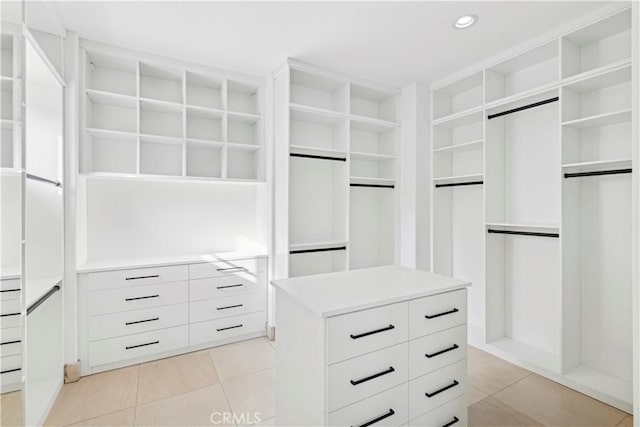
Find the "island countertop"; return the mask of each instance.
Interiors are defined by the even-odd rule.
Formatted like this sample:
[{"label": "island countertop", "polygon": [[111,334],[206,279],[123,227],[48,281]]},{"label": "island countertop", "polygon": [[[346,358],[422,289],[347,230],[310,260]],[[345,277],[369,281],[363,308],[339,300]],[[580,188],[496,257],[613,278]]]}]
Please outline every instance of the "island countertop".
[{"label": "island countertop", "polygon": [[321,317],[329,317],[389,304],[396,302],[457,290],[470,286],[469,282],[401,266],[384,266],[343,272],[331,273],[285,279],[273,280],[271,284],[302,306]]}]

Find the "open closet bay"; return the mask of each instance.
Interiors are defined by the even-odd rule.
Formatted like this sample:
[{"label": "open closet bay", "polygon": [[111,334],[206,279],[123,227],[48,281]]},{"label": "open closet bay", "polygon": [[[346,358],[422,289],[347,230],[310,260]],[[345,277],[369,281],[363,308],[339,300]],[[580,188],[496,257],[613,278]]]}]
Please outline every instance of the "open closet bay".
[{"label": "open closet bay", "polygon": [[446,83],[432,91],[433,203],[433,271],[471,280],[469,307],[469,343],[623,409],[632,408],[632,274],[631,163],[631,11],[627,8],[456,81]]}]

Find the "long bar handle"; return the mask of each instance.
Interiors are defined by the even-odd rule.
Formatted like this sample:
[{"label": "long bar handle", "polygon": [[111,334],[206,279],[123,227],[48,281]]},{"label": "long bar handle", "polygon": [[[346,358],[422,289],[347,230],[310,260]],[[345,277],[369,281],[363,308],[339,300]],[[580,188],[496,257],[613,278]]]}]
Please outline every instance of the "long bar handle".
[{"label": "long bar handle", "polygon": [[454,419],[449,422],[443,425],[442,427],[449,427],[459,422],[459,418],[455,416],[452,418]]},{"label": "long bar handle", "polygon": [[441,393],[458,385],[459,385],[459,382],[455,379],[452,383],[442,388],[430,393],[425,393],[425,395],[429,398],[433,397]]},{"label": "long bar handle", "polygon": [[218,286],[217,289],[225,289],[229,288],[240,287],[245,286],[242,284],[236,284],[232,285]]},{"label": "long bar handle", "polygon": [[239,325],[232,326],[230,327],[220,328],[216,329],[218,332],[226,330],[238,328],[243,327],[243,324],[239,324]]},{"label": "long bar handle", "polygon": [[217,268],[217,271],[222,272],[226,272],[243,271],[247,271],[247,268],[245,267],[230,267],[228,268]]},{"label": "long bar handle", "polygon": [[159,274],[154,274],[156,275],[137,276],[133,277],[126,277],[125,280],[136,280],[152,278],[158,278],[160,277]]},{"label": "long bar handle", "polygon": [[353,335],[355,334],[351,334],[350,337],[355,340],[356,339],[362,338],[371,335],[391,330],[395,329],[395,325],[391,324],[389,326],[375,330],[359,334]]},{"label": "long bar handle", "polygon": [[154,317],[156,318],[152,318],[143,320],[127,322],[126,321],[125,326],[127,326],[137,324],[150,322],[159,320],[159,317]]},{"label": "long bar handle", "polygon": [[26,178],[36,181],[37,181],[53,185],[57,187],[61,187],[62,186],[61,182],[53,180],[36,175],[27,173]]},{"label": "long bar handle", "polygon": [[146,299],[157,298],[161,295],[157,294],[154,294],[156,295],[151,295],[147,296],[137,297],[125,298],[125,301],[132,301]]},{"label": "long bar handle", "polygon": [[455,344],[450,347],[430,354],[426,353],[425,356],[425,357],[430,358],[449,352],[459,348],[460,347],[456,344]]},{"label": "long bar handle", "polygon": [[148,346],[152,345],[159,344],[160,341],[158,340],[155,341],[147,343],[130,346],[126,346],[125,348],[126,350],[133,349],[141,347]]},{"label": "long bar handle", "polygon": [[395,372],[395,370],[391,365],[388,369],[369,376],[367,377],[356,380],[350,380],[350,383],[354,386],[358,385],[365,382],[372,380],[385,375]]},{"label": "long bar handle", "polygon": [[357,426],[350,426],[353,427],[368,427],[391,416],[392,416],[396,413],[393,409],[389,409],[389,411],[384,414],[377,417]]},{"label": "long bar handle", "polygon": [[428,319],[432,319],[443,316],[456,313],[460,310],[454,307],[453,309],[443,312],[431,315],[425,315],[425,318]]},{"label": "long bar handle", "polygon": [[230,309],[234,308],[243,307],[243,304],[236,304],[238,305],[234,305],[219,307],[217,307],[217,310],[223,310]]}]

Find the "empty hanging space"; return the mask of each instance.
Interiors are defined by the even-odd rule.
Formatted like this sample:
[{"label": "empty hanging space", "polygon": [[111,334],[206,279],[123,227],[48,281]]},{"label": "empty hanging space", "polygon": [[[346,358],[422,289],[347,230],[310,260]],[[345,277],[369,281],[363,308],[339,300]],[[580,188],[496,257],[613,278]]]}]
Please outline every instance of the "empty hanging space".
[{"label": "empty hanging space", "polygon": [[395,233],[396,215],[395,205],[396,192],[393,187],[359,186],[350,186],[349,235],[349,269],[357,269],[394,264],[395,258],[396,232]]},{"label": "empty hanging space", "polygon": [[186,104],[189,106],[200,107],[208,109],[225,110],[224,95],[224,80],[202,74],[186,71]]},{"label": "empty hanging space", "polygon": [[186,145],[186,176],[193,177],[218,178],[222,178],[222,161],[223,143],[187,140]]},{"label": "empty hanging space", "polygon": [[0,118],[3,122],[8,121],[12,121],[14,117],[13,112],[13,79],[0,79],[0,93],[1,97],[0,112]]},{"label": "empty hanging space", "polygon": [[628,62],[631,57],[631,9],[626,9],[607,18],[600,20],[594,24],[584,27],[567,35],[562,38],[562,77],[565,78],[595,70],[622,62]]},{"label": "empty hanging space", "polygon": [[344,113],[349,113],[349,86],[347,82],[307,72],[293,68],[290,69],[290,103],[325,110]]},{"label": "empty hanging space", "polygon": [[86,89],[100,92],[104,92],[129,96],[137,97],[137,80],[138,64],[136,60],[128,57],[114,56],[99,52],[87,52],[85,59],[85,85]]},{"label": "empty hanging space", "polygon": [[567,378],[591,389],[600,391],[624,404],[632,400],[632,352],[632,241],[631,208],[632,182],[630,173],[616,173],[608,175],[569,176],[564,179],[563,198],[563,269],[564,305],[563,309],[564,339],[564,372]]},{"label": "empty hanging space", "polygon": [[289,262],[289,277],[295,277],[326,273],[342,271],[346,271],[346,246],[334,246],[323,248],[315,248],[309,252],[302,249],[294,249],[290,255]]},{"label": "empty hanging space", "polygon": [[350,111],[351,115],[364,117],[372,119],[395,123],[398,119],[398,97],[396,93],[378,90],[363,86],[352,84],[350,86]]},{"label": "empty hanging space", "polygon": [[180,104],[183,104],[183,86],[182,81],[184,72],[180,70],[166,67],[162,67],[144,63],[140,63],[140,97],[143,98]]},{"label": "empty hanging space", "polygon": [[480,72],[466,78],[447,85],[432,92],[433,96],[432,102],[433,110],[433,120],[457,114],[483,105],[483,73]]},{"label": "empty hanging space", "polygon": [[485,101],[490,102],[522,93],[554,83],[559,80],[559,64],[558,41],[554,40],[485,70]]}]

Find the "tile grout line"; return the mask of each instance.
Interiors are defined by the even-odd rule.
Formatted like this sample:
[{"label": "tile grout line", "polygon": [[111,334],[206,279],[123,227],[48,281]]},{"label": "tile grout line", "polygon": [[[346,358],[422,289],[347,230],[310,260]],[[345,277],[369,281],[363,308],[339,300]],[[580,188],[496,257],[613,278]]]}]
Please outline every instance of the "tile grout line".
[{"label": "tile grout line", "polygon": [[140,373],[141,369],[140,368],[141,364],[138,364],[138,370],[137,368],[138,373],[136,385],[136,399],[134,409],[133,423],[131,424],[136,427],[137,419],[138,399],[138,397],[140,389]]}]

